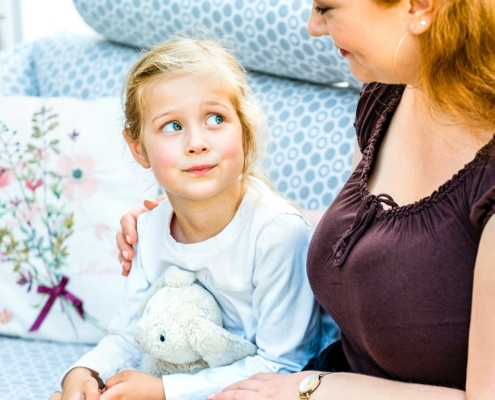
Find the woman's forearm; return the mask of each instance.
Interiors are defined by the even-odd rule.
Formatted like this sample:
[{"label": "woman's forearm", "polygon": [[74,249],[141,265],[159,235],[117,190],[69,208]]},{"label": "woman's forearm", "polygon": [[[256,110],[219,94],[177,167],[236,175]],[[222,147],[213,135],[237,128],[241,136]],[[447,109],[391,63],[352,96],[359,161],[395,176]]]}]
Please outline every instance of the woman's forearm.
[{"label": "woman's forearm", "polygon": [[433,399],[438,400],[466,400],[466,395],[464,391],[442,387],[399,382],[364,375],[345,373],[334,373],[323,377],[320,386],[311,396],[311,400],[335,400],[339,399],[354,400],[360,400],[364,399],[371,400],[429,400]]}]

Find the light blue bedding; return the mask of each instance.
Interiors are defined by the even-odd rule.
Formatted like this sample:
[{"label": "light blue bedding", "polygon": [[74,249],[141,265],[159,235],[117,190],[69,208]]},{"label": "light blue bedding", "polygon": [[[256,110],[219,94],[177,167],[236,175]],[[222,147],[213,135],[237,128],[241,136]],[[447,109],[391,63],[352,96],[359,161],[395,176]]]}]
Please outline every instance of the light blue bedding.
[{"label": "light blue bedding", "polygon": [[74,363],[84,353],[91,349],[93,345],[59,343],[43,341],[32,341],[0,336],[0,400],[46,400],[59,386],[59,380],[64,370]]}]

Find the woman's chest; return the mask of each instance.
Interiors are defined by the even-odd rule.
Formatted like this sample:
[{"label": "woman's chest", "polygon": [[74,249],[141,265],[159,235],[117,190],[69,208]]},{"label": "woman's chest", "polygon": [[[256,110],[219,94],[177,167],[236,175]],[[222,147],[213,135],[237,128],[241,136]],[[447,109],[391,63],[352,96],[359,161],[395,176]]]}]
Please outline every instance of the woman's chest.
[{"label": "woman's chest", "polygon": [[[362,365],[369,362],[365,374],[375,368],[383,368],[388,374],[412,379],[412,375],[429,367],[417,358],[419,354],[429,363],[428,349],[436,348],[435,357],[449,363],[463,363],[468,337],[474,266],[480,236],[470,227],[468,215],[462,208],[463,198],[454,191],[440,197],[434,197],[431,203],[399,208],[397,215],[380,209],[360,237],[351,247],[343,265],[335,266],[336,245],[355,220],[362,202],[358,183],[352,183],[352,177],[323,218],[315,232],[308,254],[308,278],[317,299],[340,327],[346,339],[358,356]],[[414,369],[398,362],[397,353],[419,361]]]},{"label": "woman's chest", "polygon": [[366,178],[368,191],[375,194],[384,193],[391,195],[397,204],[402,205],[412,204],[429,196],[450,180],[470,162],[474,159],[477,152],[481,146],[467,137],[467,133],[453,135],[457,137],[449,137],[445,134],[415,134],[401,131],[392,123],[387,132],[376,140],[373,153],[370,158],[371,166]]},{"label": "woman's chest", "polygon": [[[406,313],[422,300],[433,302],[443,297],[444,304],[454,304],[461,298],[470,300],[472,277],[480,236],[480,232],[474,228],[469,219],[470,208],[469,199],[465,194],[469,189],[462,179],[444,190],[413,204],[388,210],[375,198],[367,203],[366,199],[372,197],[365,189],[358,170],[351,177],[323,217],[315,232],[309,249],[307,266],[309,279],[318,300],[330,312],[338,303],[344,306],[352,300],[353,310],[345,310],[346,315],[357,314],[366,309],[368,314],[389,310],[392,314],[400,308]],[[407,299],[398,303],[394,299]],[[463,287],[460,292],[460,281]]]}]

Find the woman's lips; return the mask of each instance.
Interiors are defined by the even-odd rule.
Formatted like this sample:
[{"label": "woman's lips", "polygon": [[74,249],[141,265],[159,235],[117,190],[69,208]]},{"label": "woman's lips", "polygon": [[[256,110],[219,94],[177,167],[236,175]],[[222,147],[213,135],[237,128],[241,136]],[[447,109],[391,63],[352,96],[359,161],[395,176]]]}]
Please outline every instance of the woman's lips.
[{"label": "woman's lips", "polygon": [[343,57],[346,57],[349,53],[349,51],[342,49],[340,49],[340,52]]},{"label": "woman's lips", "polygon": [[205,175],[215,167],[214,165],[202,165],[198,166],[195,166],[190,168],[184,171],[195,175]]}]

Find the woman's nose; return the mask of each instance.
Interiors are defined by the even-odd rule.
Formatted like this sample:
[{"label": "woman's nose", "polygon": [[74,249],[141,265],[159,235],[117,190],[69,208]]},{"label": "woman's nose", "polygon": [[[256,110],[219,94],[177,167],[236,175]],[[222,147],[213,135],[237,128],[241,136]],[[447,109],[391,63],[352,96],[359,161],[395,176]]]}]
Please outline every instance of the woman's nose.
[{"label": "woman's nose", "polygon": [[315,6],[313,3],[313,7],[309,19],[307,23],[307,28],[308,32],[311,36],[318,37],[323,36],[328,34],[324,17],[315,11]]}]

